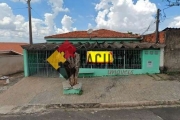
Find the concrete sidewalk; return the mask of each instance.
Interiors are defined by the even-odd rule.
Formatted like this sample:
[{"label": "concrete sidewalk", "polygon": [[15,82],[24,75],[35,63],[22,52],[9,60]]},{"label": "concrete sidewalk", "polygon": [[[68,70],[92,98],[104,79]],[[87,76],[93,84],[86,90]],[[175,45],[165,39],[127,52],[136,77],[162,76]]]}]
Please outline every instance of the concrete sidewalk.
[{"label": "concrete sidewalk", "polygon": [[0,94],[0,106],[10,109],[11,107],[8,108],[7,106],[11,106],[13,107],[17,106],[36,105],[41,105],[62,104],[66,104],[89,103],[104,103],[108,104],[123,103],[143,103],[150,102],[159,101],[174,101],[178,101],[180,98],[180,82],[176,80],[176,81],[169,80],[169,76],[165,75],[134,75],[130,76],[126,76],[108,77],[86,78],[82,78],[78,81],[83,83],[83,95],[63,95],[62,84],[63,80],[56,78],[42,78],[32,77],[24,78],[6,91]]}]

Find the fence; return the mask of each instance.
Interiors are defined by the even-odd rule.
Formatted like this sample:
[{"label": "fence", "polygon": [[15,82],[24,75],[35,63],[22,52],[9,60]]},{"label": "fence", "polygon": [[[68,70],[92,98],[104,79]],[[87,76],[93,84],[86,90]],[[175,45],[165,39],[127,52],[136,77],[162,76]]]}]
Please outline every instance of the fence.
[{"label": "fence", "polygon": [[[84,49],[78,51],[79,54],[80,52],[81,58],[81,63],[80,68],[99,68],[116,69],[141,69],[142,60],[141,57],[141,50],[126,50],[108,49],[108,51],[112,51],[113,52],[113,56],[114,60],[113,64],[101,64],[103,63],[99,64],[98,63],[96,64],[90,64],[86,62],[86,56],[87,58],[86,53],[87,51]],[[98,51],[97,49],[96,51]]]},{"label": "fence", "polygon": [[[80,68],[94,68],[105,69],[103,68],[110,69],[141,69],[142,64],[141,51],[142,50],[124,50],[112,49],[108,49],[108,51],[112,51],[114,60],[113,64],[90,64],[86,62],[86,57],[87,50],[83,49],[77,51],[80,55],[81,62],[80,64]],[[54,52],[53,50],[49,51],[50,50],[45,50],[41,51],[31,50],[32,51],[28,51],[28,58],[29,74],[30,76],[53,77],[59,77],[59,71],[55,70],[47,61],[47,58]]]}]

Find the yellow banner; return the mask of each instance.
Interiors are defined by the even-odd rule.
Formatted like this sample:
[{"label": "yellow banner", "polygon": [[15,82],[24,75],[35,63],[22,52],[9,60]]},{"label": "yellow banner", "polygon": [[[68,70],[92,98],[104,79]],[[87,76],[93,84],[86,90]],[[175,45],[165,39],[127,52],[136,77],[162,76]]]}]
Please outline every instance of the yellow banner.
[{"label": "yellow banner", "polygon": [[87,62],[92,63],[113,63],[113,52],[111,51],[87,51]]}]

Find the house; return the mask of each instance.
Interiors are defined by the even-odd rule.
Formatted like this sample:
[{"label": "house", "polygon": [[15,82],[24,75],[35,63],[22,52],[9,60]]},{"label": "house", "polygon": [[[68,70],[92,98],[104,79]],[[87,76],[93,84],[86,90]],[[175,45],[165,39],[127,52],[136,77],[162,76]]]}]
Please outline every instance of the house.
[{"label": "house", "polygon": [[[47,59],[58,47],[61,44],[66,40],[70,41],[77,49],[77,51],[80,55],[81,62],[80,65],[79,77],[94,76],[104,76],[125,75],[136,74],[157,73],[161,72],[159,68],[160,66],[160,49],[165,47],[165,45],[158,43],[159,44],[153,43],[143,42],[143,37],[136,34],[118,32],[116,31],[104,29],[98,29],[100,30],[95,30],[90,33],[87,31],[76,31],[65,33],[47,36],[45,37],[46,43],[27,45],[22,46],[24,50],[24,56],[25,76],[30,76],[37,75],[35,76],[55,77],[59,77],[59,73],[47,62]],[[112,53],[113,59],[113,63],[87,63],[87,52],[97,52],[108,51]]]},{"label": "house", "polygon": [[[164,44],[166,44],[166,47],[162,48],[161,49],[161,62],[160,66],[162,71],[167,72],[175,72],[180,71],[180,28],[167,28],[159,32],[159,43]],[[151,34],[149,34],[144,36],[143,42],[147,42],[154,43],[156,42],[155,37],[155,33]]]},{"label": "house", "polygon": [[1,67],[0,72],[0,76],[5,75],[13,74],[24,70],[23,65],[23,50],[21,46],[22,45],[26,45],[26,43],[20,43],[4,42],[0,42],[0,69]]}]

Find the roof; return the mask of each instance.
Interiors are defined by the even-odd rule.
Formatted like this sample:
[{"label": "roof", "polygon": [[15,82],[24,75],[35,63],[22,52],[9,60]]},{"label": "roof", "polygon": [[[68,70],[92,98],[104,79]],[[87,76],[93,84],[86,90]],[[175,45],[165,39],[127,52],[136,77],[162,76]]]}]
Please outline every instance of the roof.
[{"label": "roof", "polygon": [[[172,31],[176,31],[180,32],[180,28],[167,28],[169,27],[166,28],[163,30],[159,32],[159,43],[165,43],[165,33],[169,31],[171,32]],[[149,34],[143,36],[143,41],[146,42],[155,43],[156,41],[156,33],[153,33]]]},{"label": "roof", "polygon": [[168,27],[166,28],[162,31],[166,31],[175,30],[180,30],[180,28],[170,28]]},{"label": "roof", "polygon": [[[144,42],[129,42],[131,43],[127,42],[120,42],[106,43],[108,42],[100,43],[96,43],[98,42],[92,43],[88,43],[90,42],[83,43],[79,42],[79,43],[73,45],[78,49],[92,49],[96,48],[105,49],[109,48],[118,49],[124,48],[133,49],[139,48],[141,49],[145,48],[143,49],[156,48],[162,48],[166,46],[163,44],[150,43]],[[41,43],[39,44],[27,45],[21,46],[25,49],[30,50],[54,50],[58,48],[61,43],[57,44],[53,43]]]},{"label": "roof", "polygon": [[104,29],[100,29],[98,30],[94,30],[91,34],[91,35],[86,32],[88,31],[75,31],[66,33],[58,34],[44,37],[46,38],[44,39],[49,38],[91,38],[89,37],[94,38],[138,38],[142,37],[136,34],[124,33],[111,30]]},{"label": "roof", "polygon": [[[156,41],[156,33],[151,33],[153,34],[148,34],[143,36],[143,41],[146,42],[155,43]],[[159,31],[159,43],[164,43],[165,39],[165,31],[161,31],[160,33]]]},{"label": "roof", "polygon": [[21,46],[22,45],[27,45],[27,43],[20,43],[6,42],[0,42],[0,52],[12,52],[22,55],[23,54],[23,50]]}]

